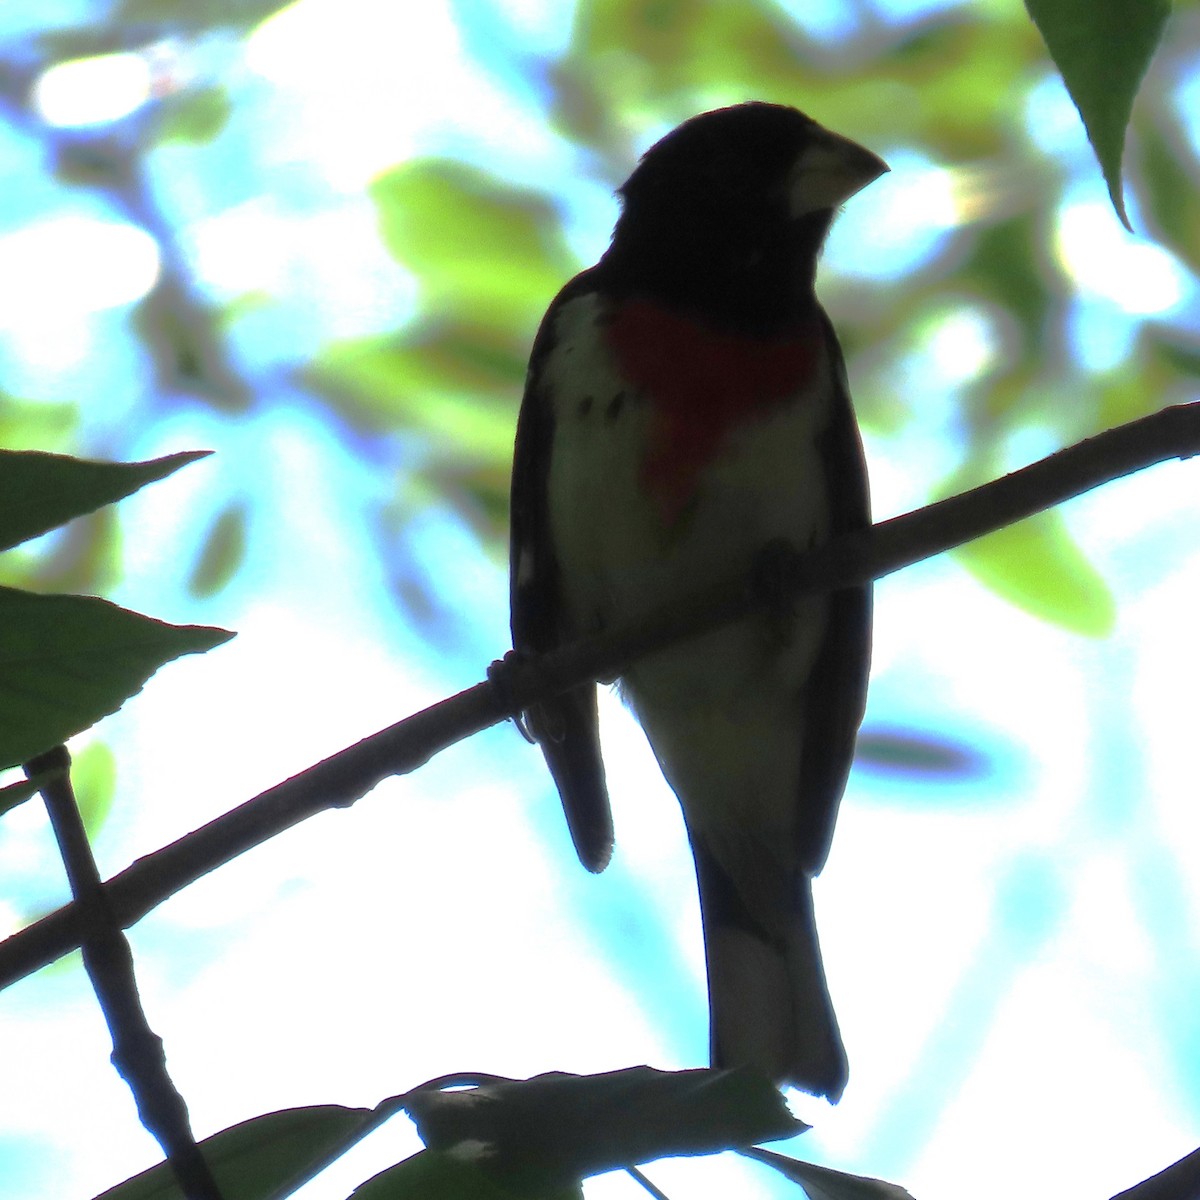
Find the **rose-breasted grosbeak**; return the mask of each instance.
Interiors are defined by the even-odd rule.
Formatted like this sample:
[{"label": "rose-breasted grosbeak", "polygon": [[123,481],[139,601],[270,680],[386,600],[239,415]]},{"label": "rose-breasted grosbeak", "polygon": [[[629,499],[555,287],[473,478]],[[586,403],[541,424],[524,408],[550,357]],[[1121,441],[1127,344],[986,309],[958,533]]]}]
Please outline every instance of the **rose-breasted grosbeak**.
[{"label": "rose-breasted grosbeak", "polygon": [[[888,169],[878,157],[789,107],[750,102],[690,118],[650,149],[620,191],[624,207],[602,260],[570,281],[551,304],[535,341],[517,431],[511,509],[512,628],[517,652],[538,653],[643,615],[739,570],[750,570],[763,546],[782,537],[801,549],[869,522],[866,471],[837,338],[813,291],[818,255],[837,206]],[[696,863],[709,977],[712,1062],[719,1066],[751,1064],[780,1082],[837,1099],[847,1079],[846,1058],[824,977],[813,914],[811,879],[824,865],[865,702],[870,633],[870,589],[858,587],[738,623],[641,660],[619,681],[682,808]],[[528,718],[557,784],[577,851],[585,867],[599,872],[611,856],[613,832],[597,730],[596,688],[590,685],[535,708]]]}]

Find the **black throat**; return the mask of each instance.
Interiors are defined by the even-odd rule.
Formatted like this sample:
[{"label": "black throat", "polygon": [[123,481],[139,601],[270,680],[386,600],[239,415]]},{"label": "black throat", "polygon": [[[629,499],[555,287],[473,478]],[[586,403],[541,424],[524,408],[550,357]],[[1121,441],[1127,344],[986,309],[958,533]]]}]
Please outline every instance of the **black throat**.
[{"label": "black throat", "polygon": [[719,327],[766,336],[800,323],[815,310],[814,280],[818,256],[833,218],[832,209],[822,209],[795,220],[745,218],[737,222],[680,221],[677,214],[663,214],[662,220],[647,219],[647,213],[624,214],[615,228],[612,245],[596,267],[608,291],[616,297],[639,295],[700,317]]}]

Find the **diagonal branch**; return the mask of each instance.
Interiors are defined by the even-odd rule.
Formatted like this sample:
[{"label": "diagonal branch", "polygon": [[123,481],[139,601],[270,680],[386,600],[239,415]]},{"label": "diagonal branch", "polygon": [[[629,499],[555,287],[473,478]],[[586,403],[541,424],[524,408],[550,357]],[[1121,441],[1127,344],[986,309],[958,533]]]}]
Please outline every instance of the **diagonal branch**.
[{"label": "diagonal branch", "polygon": [[1194,1200],[1200,1193],[1200,1149],[1197,1149],[1153,1176],[1114,1196],[1111,1200]]},{"label": "diagonal branch", "polygon": [[[118,924],[125,929],[170,896],[217,867],[318,812],[352,804],[388,776],[409,773],[446,747],[527,709],[531,704],[593,679],[614,677],[643,655],[738,619],[765,604],[748,579],[740,577],[720,584],[624,629],[610,631],[532,661],[506,661],[489,679],[370,736],[272,788],[173,843],[136,861],[103,886]],[[837,539],[796,557],[793,583],[795,596],[837,590],[883,576],[1046,509],[1100,485],[1162,461],[1200,454],[1200,402],[1174,407],[1108,431],[965,493]],[[69,904],[0,943],[0,989],[79,947],[82,927],[77,905]]]}]

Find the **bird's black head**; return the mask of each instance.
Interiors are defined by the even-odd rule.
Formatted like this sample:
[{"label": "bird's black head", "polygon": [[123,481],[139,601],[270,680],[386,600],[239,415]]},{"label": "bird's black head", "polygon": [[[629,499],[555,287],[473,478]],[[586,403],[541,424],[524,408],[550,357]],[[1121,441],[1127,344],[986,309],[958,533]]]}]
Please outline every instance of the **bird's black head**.
[{"label": "bird's black head", "polygon": [[817,257],[837,206],[888,169],[881,159],[790,107],[753,102],[701,114],[686,121],[650,148],[620,190],[624,207],[603,265],[618,289],[645,294],[747,329],[767,329],[785,324],[814,303],[812,289]]}]

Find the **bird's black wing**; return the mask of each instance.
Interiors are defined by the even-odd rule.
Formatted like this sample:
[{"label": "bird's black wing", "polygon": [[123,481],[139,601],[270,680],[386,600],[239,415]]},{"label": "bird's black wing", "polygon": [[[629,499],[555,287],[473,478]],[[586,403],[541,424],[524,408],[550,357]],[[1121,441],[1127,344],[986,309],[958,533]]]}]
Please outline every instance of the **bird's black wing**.
[{"label": "bird's black wing", "polygon": [[[554,412],[542,385],[542,366],[553,345],[555,316],[563,303],[593,286],[586,271],[564,287],[548,310],[534,342],[516,433],[510,507],[510,605],[514,649],[519,653],[542,655],[576,636],[567,626],[559,584],[559,569],[550,532],[547,489],[554,431]],[[596,685],[591,683],[536,706],[527,715],[528,725],[539,742],[559,792],[570,833],[582,864],[590,871],[602,871],[611,857],[614,834],[599,740]]]},{"label": "bird's black wing", "polygon": [[[857,734],[865,708],[870,659],[872,592],[870,584],[830,594],[825,635],[807,685],[797,833],[801,865],[810,875],[819,872],[828,853],[840,800],[851,768]],[[831,418],[820,447],[830,493],[831,537],[866,527],[871,521],[865,456],[850,399],[842,353],[832,326],[822,311],[822,323],[831,355],[835,393]]]}]

